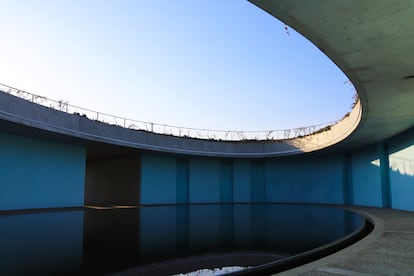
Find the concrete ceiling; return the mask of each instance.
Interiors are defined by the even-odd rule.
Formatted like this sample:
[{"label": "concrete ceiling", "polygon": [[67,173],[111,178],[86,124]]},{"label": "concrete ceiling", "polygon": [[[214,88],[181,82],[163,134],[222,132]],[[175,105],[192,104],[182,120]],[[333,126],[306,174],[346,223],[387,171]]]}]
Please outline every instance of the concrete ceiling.
[{"label": "concrete ceiling", "polygon": [[350,79],[356,88],[361,100],[362,108],[362,119],[355,132],[338,145],[347,148],[365,145],[383,140],[402,132],[414,126],[414,1],[410,0],[299,0],[249,0],[251,2],[296,30],[307,38],[336,63]]}]

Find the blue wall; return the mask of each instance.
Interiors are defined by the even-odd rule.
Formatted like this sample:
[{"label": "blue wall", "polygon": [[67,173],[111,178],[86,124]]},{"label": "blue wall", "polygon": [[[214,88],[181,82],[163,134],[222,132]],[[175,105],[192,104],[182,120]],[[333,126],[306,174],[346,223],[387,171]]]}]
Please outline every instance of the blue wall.
[{"label": "blue wall", "polygon": [[251,181],[250,166],[250,161],[241,159],[239,160],[234,160],[233,165],[233,179],[234,183],[233,188],[233,198],[234,202],[250,202],[251,198],[251,194],[250,185]]},{"label": "blue wall", "polygon": [[169,204],[176,203],[177,195],[176,187],[177,175],[177,165],[176,158],[167,156],[149,155],[143,155],[141,159],[141,194],[140,192],[141,200],[141,204]]},{"label": "blue wall", "polygon": [[154,155],[146,155],[142,157],[141,204],[205,203],[248,202],[311,202],[344,204],[344,180],[343,171],[345,158],[342,154],[335,156],[325,155],[321,156],[317,155],[291,157],[287,158],[261,159],[244,159],[190,158]]},{"label": "blue wall", "polygon": [[381,178],[379,164],[379,150],[377,145],[353,151],[352,154],[352,171],[351,184],[353,192],[352,195],[352,203],[355,205],[362,205],[380,207],[382,206],[381,193]]},{"label": "blue wall", "polygon": [[392,208],[414,211],[414,136],[414,132],[412,131],[389,141],[388,145],[389,165],[390,199]]},{"label": "blue wall", "polygon": [[342,168],[343,156],[334,157],[327,155],[322,157],[316,156],[309,156],[306,158],[292,158],[269,160],[268,165],[267,183],[268,201],[275,202],[307,202],[330,203],[343,203],[344,194],[343,193],[343,172]]},{"label": "blue wall", "polygon": [[220,161],[217,159],[196,159],[192,158],[190,161],[189,182],[190,184],[189,191],[190,189],[190,203],[213,203],[220,202]]},{"label": "blue wall", "polygon": [[177,161],[176,176],[176,202],[179,203],[188,203],[189,201],[189,164],[188,160],[184,159],[178,159]]},{"label": "blue wall", "polygon": [[[234,194],[234,182],[233,164],[232,160],[227,160],[200,158],[189,158],[146,154],[141,157],[141,204],[164,204],[187,203],[210,203],[233,202]],[[250,189],[250,185],[244,189]],[[251,198],[246,198],[247,202]]]},{"label": "blue wall", "polygon": [[229,159],[162,156],[148,155],[144,157],[142,185],[142,203],[215,203],[238,202],[295,202],[356,205],[394,208],[414,211],[414,203],[412,199],[414,194],[414,130],[382,142],[346,152],[337,152],[333,153],[328,151],[294,156],[263,159]]},{"label": "blue wall", "polygon": [[[414,211],[414,129],[377,144],[355,149],[348,152],[322,152],[286,157],[279,157],[263,159],[234,159],[204,158],[146,153],[141,156],[141,174],[139,185],[140,204],[211,203],[246,202],[295,202],[357,205],[394,208]],[[84,206],[84,192],[86,151],[85,147],[1,133],[0,138],[0,210]]]},{"label": "blue wall", "polygon": [[86,150],[82,147],[10,135],[0,133],[0,210],[61,207],[83,206],[84,202],[84,188],[85,168]]}]

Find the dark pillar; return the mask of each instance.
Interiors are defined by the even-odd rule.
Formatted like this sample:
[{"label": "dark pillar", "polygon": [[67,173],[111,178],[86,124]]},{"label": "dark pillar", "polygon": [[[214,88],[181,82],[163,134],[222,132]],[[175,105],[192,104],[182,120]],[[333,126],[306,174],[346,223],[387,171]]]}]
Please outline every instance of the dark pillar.
[{"label": "dark pillar", "polygon": [[347,152],[344,157],[343,176],[343,196],[344,198],[343,203],[347,205],[353,205],[354,201],[353,200],[353,185],[352,158],[352,154],[351,152]]},{"label": "dark pillar", "polygon": [[177,159],[176,172],[176,202],[179,204],[188,204],[189,200],[189,163],[187,159]]},{"label": "dark pillar", "polygon": [[220,202],[223,203],[232,203],[233,201],[233,164],[232,160],[222,160],[220,163]]}]

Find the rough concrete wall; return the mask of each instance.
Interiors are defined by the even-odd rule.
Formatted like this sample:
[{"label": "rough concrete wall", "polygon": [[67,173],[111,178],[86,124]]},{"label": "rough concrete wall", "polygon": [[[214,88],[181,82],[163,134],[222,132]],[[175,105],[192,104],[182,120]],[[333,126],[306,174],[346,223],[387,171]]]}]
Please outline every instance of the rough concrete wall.
[{"label": "rough concrete wall", "polygon": [[140,162],[139,157],[121,156],[114,156],[112,157],[104,157],[88,159],[86,165],[85,196],[85,205],[136,205],[139,203],[140,183]]},{"label": "rough concrete wall", "polygon": [[0,133],[0,210],[65,207],[84,206],[84,185],[86,152],[84,147],[46,141],[4,134]]}]

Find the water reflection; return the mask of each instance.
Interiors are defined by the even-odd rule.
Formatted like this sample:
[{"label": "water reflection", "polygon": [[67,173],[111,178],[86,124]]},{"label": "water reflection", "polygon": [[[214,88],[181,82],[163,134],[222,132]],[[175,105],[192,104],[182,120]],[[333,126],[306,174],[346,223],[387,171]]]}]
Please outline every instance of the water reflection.
[{"label": "water reflection", "polygon": [[360,217],[342,210],[312,206],[261,204],[229,205],[218,205],[166,206],[100,210],[89,209],[74,211],[0,215],[0,275],[103,275],[128,270],[135,273],[168,275],[174,273],[187,272],[201,268],[238,265],[249,266],[261,264],[306,251],[337,239],[357,229],[362,222]]},{"label": "water reflection", "polygon": [[14,215],[0,215],[0,275],[67,275],[76,274],[82,264],[83,211],[69,211],[67,212],[37,213]]}]

